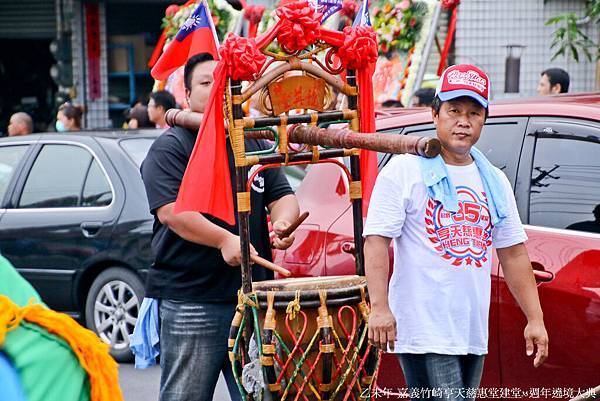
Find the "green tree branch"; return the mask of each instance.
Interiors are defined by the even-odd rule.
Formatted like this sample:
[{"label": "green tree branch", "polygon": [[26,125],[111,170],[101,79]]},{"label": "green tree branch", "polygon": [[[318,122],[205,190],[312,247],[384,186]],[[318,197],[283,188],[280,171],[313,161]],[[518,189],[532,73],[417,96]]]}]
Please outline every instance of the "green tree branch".
[{"label": "green tree branch", "polygon": [[581,17],[574,13],[567,13],[556,16],[546,21],[545,25],[549,26],[553,25],[558,27],[553,33],[554,38],[550,46],[555,52],[551,60],[553,60],[560,56],[571,57],[577,62],[579,62],[581,53],[590,61],[600,59],[600,43],[596,40],[590,38],[579,28],[583,23],[600,24],[600,0],[587,0],[585,15]]}]

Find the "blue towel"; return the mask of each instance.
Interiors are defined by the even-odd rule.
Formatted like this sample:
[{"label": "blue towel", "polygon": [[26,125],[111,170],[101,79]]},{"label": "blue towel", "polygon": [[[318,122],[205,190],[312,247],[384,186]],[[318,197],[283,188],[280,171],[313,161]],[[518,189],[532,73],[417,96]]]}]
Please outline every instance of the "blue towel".
[{"label": "blue towel", "polygon": [[19,401],[26,401],[27,399],[24,392],[18,371],[13,365],[9,358],[0,350],[0,388],[2,391],[2,400]]},{"label": "blue towel", "polygon": [[156,364],[156,357],[160,354],[159,333],[159,323],[158,300],[153,298],[144,298],[142,302],[133,334],[129,336],[131,350],[135,356],[135,369],[144,369]]},{"label": "blue towel", "polygon": [[[490,212],[492,223],[495,227],[501,225],[507,216],[508,210],[507,198],[502,180],[495,168],[487,159],[482,152],[472,146],[471,154],[479,171],[488,202],[488,207]],[[443,206],[447,211],[454,212],[458,212],[458,202],[456,190],[448,174],[445,164],[441,155],[439,155],[434,158],[420,158],[420,163],[423,181],[427,187],[429,195],[435,200],[441,202]]]}]

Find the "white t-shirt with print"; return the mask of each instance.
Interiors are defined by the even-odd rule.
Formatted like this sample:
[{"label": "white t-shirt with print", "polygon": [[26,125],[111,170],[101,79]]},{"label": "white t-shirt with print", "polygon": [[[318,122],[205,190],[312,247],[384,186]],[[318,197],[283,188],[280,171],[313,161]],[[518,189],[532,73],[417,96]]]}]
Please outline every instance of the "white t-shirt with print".
[{"label": "white t-shirt with print", "polygon": [[475,164],[464,166],[445,165],[458,194],[459,211],[453,214],[445,211],[441,204],[430,198],[422,180],[419,157],[411,155],[402,155],[394,157],[379,174],[372,195],[363,235],[378,235],[393,239],[394,255],[394,269],[389,285],[389,304],[397,322],[397,336],[394,353],[434,353],[454,355],[469,354],[487,354],[488,332],[488,319],[490,299],[492,245],[497,248],[508,247],[525,241],[527,237],[521,224],[511,186],[505,175],[499,169],[508,199],[509,213],[502,225],[493,228],[479,172]]}]

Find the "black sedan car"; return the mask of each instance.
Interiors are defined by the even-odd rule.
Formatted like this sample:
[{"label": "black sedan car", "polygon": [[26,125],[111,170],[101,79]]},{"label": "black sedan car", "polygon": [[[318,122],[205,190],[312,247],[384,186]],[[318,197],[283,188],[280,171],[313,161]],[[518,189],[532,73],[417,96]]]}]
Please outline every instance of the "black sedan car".
[{"label": "black sedan car", "polygon": [[76,316],[111,346],[113,356],[121,362],[130,358],[128,335],[132,333],[143,295],[143,279],[152,261],[150,245],[153,219],[148,210],[146,195],[138,168],[159,131],[140,131],[125,134],[121,131],[68,134],[42,134],[0,139],[0,251],[35,288],[49,307]]}]

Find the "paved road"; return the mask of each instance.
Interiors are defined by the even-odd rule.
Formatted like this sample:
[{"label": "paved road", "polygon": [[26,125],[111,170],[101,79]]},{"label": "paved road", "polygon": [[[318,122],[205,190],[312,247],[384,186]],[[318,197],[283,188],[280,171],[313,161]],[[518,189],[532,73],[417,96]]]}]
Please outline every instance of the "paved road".
[{"label": "paved road", "polygon": [[[119,378],[125,401],[157,401],[158,397],[160,378],[160,370],[158,365],[145,370],[135,370],[132,364],[121,364],[119,368]],[[226,386],[222,377],[220,377],[218,382],[213,401],[230,401]]]}]

